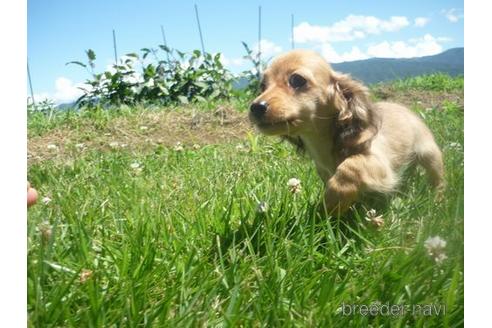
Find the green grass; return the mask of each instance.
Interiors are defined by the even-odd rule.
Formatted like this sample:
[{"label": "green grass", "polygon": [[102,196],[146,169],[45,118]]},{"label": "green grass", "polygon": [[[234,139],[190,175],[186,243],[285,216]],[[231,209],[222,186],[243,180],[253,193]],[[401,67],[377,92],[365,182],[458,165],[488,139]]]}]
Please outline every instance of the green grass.
[{"label": "green grass", "polygon": [[[455,104],[446,103],[443,110],[420,112],[433,131],[444,152],[448,185],[443,201],[437,204],[421,170],[408,174],[401,190],[377,208],[386,223],[381,230],[374,229],[364,218],[369,202],[356,206],[351,219],[337,220],[320,217],[316,210],[323,187],[311,162],[296,155],[290,146],[271,138],[251,136],[243,142],[244,148],[239,150],[236,144],[207,145],[197,150],[187,147],[182,151],[158,146],[144,153],[122,149],[100,152],[89,149],[67,161],[45,161],[29,165],[28,178],[42,196],[48,195],[52,200],[47,206],[41,202],[28,210],[28,303],[29,325],[35,327],[97,327],[266,326],[407,327],[462,326],[464,313],[463,192],[463,114]],[[338,310],[342,304],[374,304],[427,304],[446,305],[446,314],[430,316],[405,314],[397,316],[344,315]],[[439,265],[430,258],[423,244],[428,237],[437,235],[447,241],[445,261]],[[286,183],[292,176],[302,180],[302,193],[291,194]],[[267,202],[267,213],[258,212],[258,202]],[[139,163],[139,169],[132,168],[132,163]]]},{"label": "green grass", "polygon": [[464,90],[464,76],[452,77],[447,74],[441,73],[435,73],[427,75],[414,77],[395,81],[391,84],[398,90],[424,90],[441,91]]},{"label": "green grass", "polygon": [[[130,107],[125,105],[117,107],[114,106],[106,108],[98,107],[91,109],[57,111],[56,109],[50,113],[49,111],[28,111],[28,117],[27,124],[29,137],[39,136],[61,127],[68,128],[74,130],[82,129],[88,125],[95,125],[96,128],[101,129],[105,128],[110,124],[113,119],[124,117],[138,119],[138,115],[143,112],[160,111],[164,110],[171,111],[180,110],[184,106],[174,106],[164,107],[155,105]],[[247,110],[250,99],[245,94],[234,94],[230,101],[222,100],[215,100],[208,102],[198,102],[191,104],[184,108],[193,108],[198,112],[207,112],[212,111],[219,106],[229,106],[237,110],[242,111]]]}]

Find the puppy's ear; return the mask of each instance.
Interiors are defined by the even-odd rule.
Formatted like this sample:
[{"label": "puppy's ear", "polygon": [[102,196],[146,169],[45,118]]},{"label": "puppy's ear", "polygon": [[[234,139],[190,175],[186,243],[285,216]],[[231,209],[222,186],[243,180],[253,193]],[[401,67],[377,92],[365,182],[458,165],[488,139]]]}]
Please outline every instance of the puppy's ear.
[{"label": "puppy's ear", "polygon": [[334,129],[336,143],[340,151],[346,156],[355,153],[362,152],[370,146],[370,143],[379,130],[380,123],[380,119],[373,105],[369,99],[368,89],[361,83],[354,80],[348,75],[333,72],[328,91],[329,101],[335,109],[337,113],[337,118]]}]

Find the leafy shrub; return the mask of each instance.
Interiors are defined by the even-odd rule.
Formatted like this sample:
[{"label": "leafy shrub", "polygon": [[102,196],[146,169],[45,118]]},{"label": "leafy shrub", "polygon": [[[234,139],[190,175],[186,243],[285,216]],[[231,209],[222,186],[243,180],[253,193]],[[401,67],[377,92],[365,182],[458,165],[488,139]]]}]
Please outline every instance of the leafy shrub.
[{"label": "leafy shrub", "polygon": [[41,112],[45,114],[50,113],[54,110],[56,106],[55,105],[53,101],[48,99],[45,99],[35,104],[31,101],[33,100],[28,99],[28,101],[27,108],[28,112]]},{"label": "leafy shrub", "polygon": [[[93,50],[86,50],[87,62],[73,61],[66,64],[75,64],[86,68],[93,78],[86,80],[87,88],[81,88],[85,92],[77,101],[78,105],[91,107],[97,104],[122,105],[133,105],[137,103],[156,103],[164,105],[210,100],[218,98],[228,98],[232,87],[232,75],[223,65],[220,60],[220,53],[214,55],[207,53],[203,54],[196,49],[190,54],[171,49],[160,44],[159,49],[141,48],[141,56],[135,53],[126,54],[118,63],[113,65],[111,70],[100,73],[94,73],[96,55]],[[167,55],[165,59],[159,58],[159,50]],[[154,61],[150,60],[149,54],[153,56]]]},{"label": "leafy shrub", "polygon": [[246,88],[246,92],[254,95],[258,93],[260,89],[261,75],[261,71],[266,68],[266,63],[261,61],[260,53],[254,53],[245,42],[242,42],[243,46],[245,49],[247,54],[243,58],[248,60],[253,64],[253,69],[244,71],[242,73],[242,78],[246,79],[247,83]]}]

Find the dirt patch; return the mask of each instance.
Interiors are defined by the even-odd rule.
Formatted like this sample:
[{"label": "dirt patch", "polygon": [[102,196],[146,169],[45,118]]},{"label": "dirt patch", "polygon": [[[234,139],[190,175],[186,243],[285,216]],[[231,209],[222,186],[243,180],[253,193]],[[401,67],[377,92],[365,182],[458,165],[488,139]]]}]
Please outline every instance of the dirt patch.
[{"label": "dirt patch", "polygon": [[442,91],[422,90],[403,90],[405,91],[396,90],[390,85],[383,85],[374,88],[370,91],[377,100],[391,101],[403,104],[409,107],[417,106],[423,108],[442,109],[443,104],[446,102],[450,102],[458,104],[462,110],[464,107],[464,94],[463,90],[457,90],[446,92]]},{"label": "dirt patch", "polygon": [[210,112],[194,112],[192,108],[181,109],[177,111],[145,111],[129,117],[119,117],[106,124],[106,128],[99,128],[86,124],[81,124],[81,128],[77,129],[61,128],[53,130],[44,135],[28,138],[28,164],[44,160],[55,159],[62,160],[78,156],[88,149],[93,150],[108,151],[112,149],[125,148],[129,150],[141,151],[150,150],[160,145],[167,147],[175,147],[180,144],[184,147],[201,146],[209,144],[218,144],[244,140],[248,132],[254,131],[245,113],[241,113],[228,106],[221,106]]},{"label": "dirt patch", "polygon": [[[63,127],[51,131],[41,136],[28,137],[28,165],[43,160],[53,159],[63,161],[77,157],[88,150],[108,151],[112,149],[126,148],[130,150],[141,151],[152,151],[156,146],[174,147],[179,143],[185,147],[201,146],[209,144],[218,144],[243,141],[248,132],[255,132],[245,113],[241,113],[229,106],[220,106],[211,112],[196,111],[192,108],[180,108],[171,111],[167,110],[153,111],[146,110],[138,111],[134,115],[118,117],[105,124],[103,128],[97,126],[91,121],[81,119],[78,129]],[[443,92],[411,90],[400,91],[388,86],[379,86],[371,90],[373,95],[376,99],[401,103],[409,107],[431,108],[440,109],[446,101],[456,103],[463,108],[463,91]]]}]

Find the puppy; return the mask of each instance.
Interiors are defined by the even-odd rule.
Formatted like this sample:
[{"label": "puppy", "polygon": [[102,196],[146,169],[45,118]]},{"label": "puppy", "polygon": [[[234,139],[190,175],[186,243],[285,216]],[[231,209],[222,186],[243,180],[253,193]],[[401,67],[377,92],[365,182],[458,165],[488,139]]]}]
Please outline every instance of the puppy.
[{"label": "puppy", "polygon": [[262,134],[281,136],[307,152],[314,161],[318,174],[326,185],[325,198],[325,205],[330,214],[342,214],[364,193],[369,192],[390,193],[398,186],[401,169],[414,162],[422,165],[428,173],[430,182],[435,188],[442,189],[444,185],[444,175],[442,155],[430,130],[418,116],[403,106],[387,102],[370,102],[368,90],[365,86],[346,75],[333,71],[328,63],[316,52],[305,50],[293,50],[276,58],[264,72],[261,84],[261,94],[251,103],[249,118]]}]

